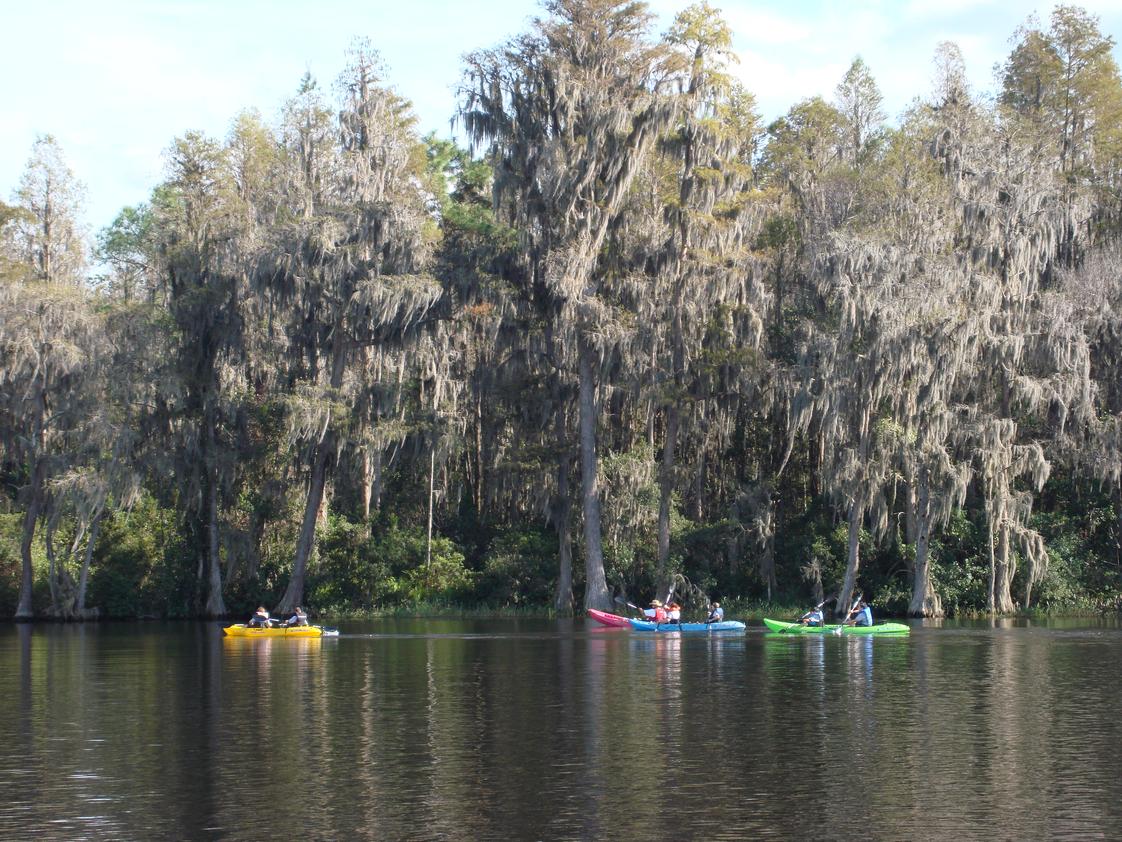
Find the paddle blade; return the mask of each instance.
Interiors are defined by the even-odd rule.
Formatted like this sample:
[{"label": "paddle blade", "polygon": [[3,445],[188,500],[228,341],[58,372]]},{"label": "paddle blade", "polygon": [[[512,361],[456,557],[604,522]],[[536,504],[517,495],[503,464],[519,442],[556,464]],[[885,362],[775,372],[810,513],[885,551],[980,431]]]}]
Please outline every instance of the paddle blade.
[{"label": "paddle blade", "polygon": [[642,610],[632,603],[619,596],[614,596],[613,601],[617,604],[622,605],[632,609],[642,615]]}]

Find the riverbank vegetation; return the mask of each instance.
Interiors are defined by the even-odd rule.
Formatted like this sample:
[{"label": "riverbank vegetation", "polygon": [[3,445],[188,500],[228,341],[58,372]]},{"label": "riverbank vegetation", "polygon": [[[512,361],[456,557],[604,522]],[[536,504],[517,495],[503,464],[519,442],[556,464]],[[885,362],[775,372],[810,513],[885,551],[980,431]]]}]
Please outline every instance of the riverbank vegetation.
[{"label": "riverbank vegetation", "polygon": [[346,614],[438,605],[566,612],[664,592],[672,582],[743,604],[815,602],[836,591],[843,606],[860,589],[883,611],[920,616],[1025,610],[1117,610],[1122,589],[1122,88],[1110,38],[1087,11],[1065,5],[1017,30],[992,99],[971,89],[958,48],[946,42],[934,58],[931,87],[890,123],[872,71],[857,57],[830,99],[807,99],[767,124],[732,69],[731,31],[707,3],[691,6],[659,37],[643,4],[613,0],[550,0],[524,35],[466,56],[456,112],[462,143],[418,135],[410,107],[369,42],[356,41],[334,86],[305,76],[273,118],[247,107],[221,139],[191,132],[169,141],[165,177],[145,204],[123,209],[89,250],[80,220],[81,186],[50,135],[37,141],[12,204],[0,206],[0,616],[61,618],[242,615],[257,604]]}]

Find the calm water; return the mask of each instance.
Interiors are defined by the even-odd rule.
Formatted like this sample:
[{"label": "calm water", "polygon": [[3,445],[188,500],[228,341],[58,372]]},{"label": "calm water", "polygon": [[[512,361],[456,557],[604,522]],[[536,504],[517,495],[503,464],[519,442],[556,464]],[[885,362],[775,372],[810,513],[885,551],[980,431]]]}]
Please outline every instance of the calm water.
[{"label": "calm water", "polygon": [[860,838],[1077,839],[1122,837],[1122,632],[1117,623],[917,626],[906,640],[770,636],[751,626],[746,636],[680,637],[603,629],[581,621],[390,621],[344,624],[339,640],[225,640],[216,624],[109,624],[80,627],[0,627],[0,838],[119,839],[293,836],[300,839],[633,839]]}]

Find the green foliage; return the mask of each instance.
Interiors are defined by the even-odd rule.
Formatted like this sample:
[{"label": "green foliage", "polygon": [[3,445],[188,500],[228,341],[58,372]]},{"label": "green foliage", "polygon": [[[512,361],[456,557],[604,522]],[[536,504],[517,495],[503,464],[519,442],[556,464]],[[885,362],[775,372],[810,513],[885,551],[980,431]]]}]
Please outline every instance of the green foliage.
[{"label": "green foliage", "polygon": [[480,600],[494,606],[548,605],[552,597],[557,574],[557,535],[551,532],[531,529],[514,529],[497,537],[491,544],[484,556],[475,595]]},{"label": "green foliage", "polygon": [[966,512],[957,509],[952,515],[946,527],[932,538],[929,553],[933,586],[942,599],[944,610],[951,614],[982,610],[986,607],[989,570],[985,525],[972,520]]},{"label": "green foliage", "polygon": [[373,534],[368,534],[366,527],[333,514],[320,534],[317,561],[310,571],[307,603],[319,611],[371,611],[387,605],[429,602],[452,602],[469,599],[475,575],[466,568],[464,555],[454,543],[445,537],[433,536],[431,562],[426,565],[426,533],[420,529],[402,526],[392,514],[374,527]]},{"label": "green foliage", "polygon": [[110,269],[105,280],[106,291],[127,301],[137,294],[144,274],[148,267],[147,253],[152,247],[153,216],[149,206],[142,204],[136,207],[126,206],[121,210],[110,225],[98,232],[95,256]]},{"label": "green foliage", "polygon": [[1118,535],[1119,523],[1115,499],[1099,488],[1076,482],[1065,476],[1058,476],[1051,481],[1044,493],[1053,499],[1053,506],[1033,517],[1033,525],[1045,538],[1049,554],[1049,565],[1044,579],[1033,588],[1033,606],[1046,610],[1075,610],[1104,609],[1116,603],[1122,584],[1122,566],[1119,562]]},{"label": "green foliage", "polygon": [[710,594],[743,593],[747,585],[743,577],[744,570],[734,572],[725,562],[729,545],[735,538],[738,528],[733,522],[726,520],[701,524],[683,520],[672,520],[670,567],[671,574],[680,572],[698,587]]},{"label": "green foliage", "polygon": [[113,513],[102,525],[91,565],[86,606],[99,608],[102,616],[125,618],[147,616],[174,617],[193,616],[196,612],[196,562],[173,511],[159,507],[153,498],[145,496],[132,511]]},{"label": "green foliage", "polygon": [[14,615],[17,607],[21,574],[20,539],[22,515],[15,513],[0,514],[0,617],[10,617]]},{"label": "green foliage", "polygon": [[318,557],[309,574],[307,603],[321,610],[348,607],[369,609],[385,598],[388,592],[387,583],[393,579],[386,561],[374,553],[374,543],[363,526],[332,514],[319,534],[317,551]]},{"label": "green foliage", "polygon": [[425,559],[425,535],[418,534],[413,537],[411,549],[419,556],[420,563],[405,570],[399,578],[398,594],[403,601],[416,603],[425,601],[453,603],[465,600],[470,597],[475,577],[474,573],[466,568],[463,554],[448,538],[433,536],[430,561]]}]

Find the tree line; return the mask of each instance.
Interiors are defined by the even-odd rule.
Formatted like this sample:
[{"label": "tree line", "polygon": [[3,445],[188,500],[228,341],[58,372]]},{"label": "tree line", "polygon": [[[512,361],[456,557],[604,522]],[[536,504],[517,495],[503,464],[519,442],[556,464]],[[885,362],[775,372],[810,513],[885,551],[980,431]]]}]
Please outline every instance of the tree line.
[{"label": "tree line", "polygon": [[1109,38],[1087,11],[1066,5],[1016,31],[994,98],[972,91],[956,45],[938,47],[931,85],[890,125],[871,69],[856,57],[831,99],[809,98],[768,125],[733,70],[732,32],[707,2],[686,8],[660,36],[643,4],[618,0],[546,0],[541,17],[508,43],[466,55],[455,114],[465,146],[419,132],[371,43],[358,39],[329,90],[307,74],[273,120],[247,109],[221,139],[187,131],[167,148],[165,177],[145,204],[123,209],[88,250],[79,222],[82,190],[53,137],[38,138],[11,205],[0,205],[0,433],[5,513],[0,515],[0,598],[17,618],[164,615],[223,616],[257,602],[343,611],[425,601],[611,609],[613,592],[663,592],[674,580],[731,598],[820,600],[832,590],[844,606],[862,589],[888,610],[935,618],[949,611],[1116,604],[1122,588],[1122,348],[1122,85]]}]

